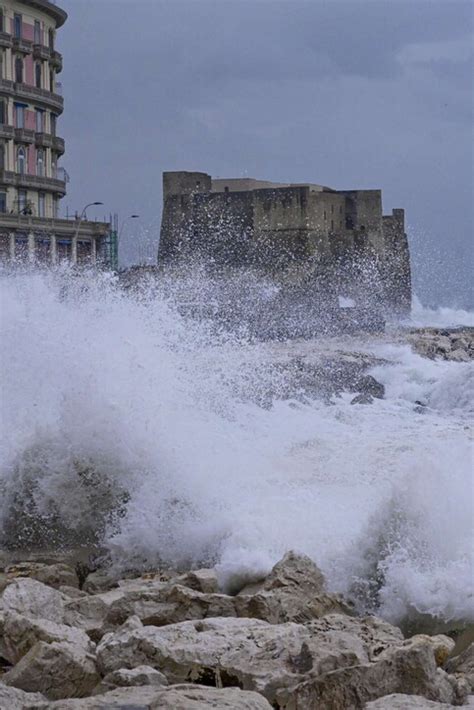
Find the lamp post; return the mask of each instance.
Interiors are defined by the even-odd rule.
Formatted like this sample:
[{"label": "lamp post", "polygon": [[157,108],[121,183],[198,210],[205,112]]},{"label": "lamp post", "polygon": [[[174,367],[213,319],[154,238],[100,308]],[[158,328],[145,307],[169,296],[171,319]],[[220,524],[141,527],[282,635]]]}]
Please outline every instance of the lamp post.
[{"label": "lamp post", "polygon": [[121,243],[121,239],[124,229],[125,226],[128,221],[132,219],[139,219],[139,215],[135,214],[131,214],[133,215],[130,215],[124,219],[120,228],[117,239],[117,262],[118,262],[120,243]]},{"label": "lamp post", "polygon": [[[98,206],[103,205],[104,202],[96,201],[87,204],[83,209],[78,220],[77,226],[72,240],[71,259],[72,263],[75,264],[77,263],[77,242],[81,225],[85,215],[87,209],[92,206]],[[93,246],[95,247],[95,241],[93,241]],[[95,252],[95,248],[91,251]]]}]

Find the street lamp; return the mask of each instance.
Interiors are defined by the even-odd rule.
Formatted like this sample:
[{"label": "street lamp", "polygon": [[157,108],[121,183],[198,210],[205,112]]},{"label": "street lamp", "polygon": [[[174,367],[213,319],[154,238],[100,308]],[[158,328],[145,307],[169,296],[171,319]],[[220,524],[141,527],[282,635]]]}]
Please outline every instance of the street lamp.
[{"label": "street lamp", "polygon": [[80,227],[84,218],[87,209],[92,206],[99,206],[105,203],[99,201],[95,201],[87,204],[83,209],[78,220],[77,226],[75,232],[72,243],[72,262],[75,263],[77,262],[77,240],[79,235]]}]

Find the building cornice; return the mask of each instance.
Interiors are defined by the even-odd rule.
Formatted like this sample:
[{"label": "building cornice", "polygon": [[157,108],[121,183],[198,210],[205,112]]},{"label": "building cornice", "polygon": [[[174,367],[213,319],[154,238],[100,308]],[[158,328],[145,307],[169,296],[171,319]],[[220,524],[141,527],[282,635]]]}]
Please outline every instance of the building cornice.
[{"label": "building cornice", "polygon": [[50,234],[61,235],[72,237],[77,233],[79,238],[92,236],[97,237],[102,237],[109,233],[110,229],[109,223],[103,222],[95,222],[84,220],[80,223],[78,232],[78,222],[74,220],[35,217],[16,214],[0,214],[0,232],[15,230],[27,232],[44,232]]},{"label": "building cornice", "polygon": [[58,28],[64,24],[68,16],[65,11],[49,0],[16,0],[22,4],[43,12],[47,14],[54,19]]}]

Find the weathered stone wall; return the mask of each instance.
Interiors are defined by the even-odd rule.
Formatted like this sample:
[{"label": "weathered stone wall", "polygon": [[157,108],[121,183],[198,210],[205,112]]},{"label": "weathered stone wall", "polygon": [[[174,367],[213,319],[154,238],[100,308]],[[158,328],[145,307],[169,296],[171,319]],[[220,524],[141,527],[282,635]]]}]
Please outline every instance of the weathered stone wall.
[{"label": "weathered stone wall", "polygon": [[252,267],[260,270],[281,284],[329,291],[354,298],[358,304],[402,312],[409,310],[411,298],[410,265],[403,210],[394,210],[390,217],[382,217],[382,196],[380,190],[337,191],[310,184],[283,186],[247,178],[235,180],[213,180],[205,172],[164,173],[164,208],[159,253],[159,264],[164,265],[179,258],[190,260],[194,257],[203,258],[213,267]]}]

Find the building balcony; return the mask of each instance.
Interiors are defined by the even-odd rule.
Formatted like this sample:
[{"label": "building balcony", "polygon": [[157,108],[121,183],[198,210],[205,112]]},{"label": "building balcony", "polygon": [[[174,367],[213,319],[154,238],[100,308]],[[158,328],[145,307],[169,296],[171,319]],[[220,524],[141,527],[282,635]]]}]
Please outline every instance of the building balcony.
[{"label": "building balcony", "polygon": [[57,152],[59,155],[63,155],[65,151],[65,142],[63,138],[55,136],[53,136],[52,139],[52,146],[53,150]]},{"label": "building balcony", "polygon": [[44,191],[53,192],[61,196],[65,195],[66,191],[66,180],[27,174],[21,174],[5,170],[0,170],[0,185],[5,186],[11,186],[27,188]]},{"label": "building balcony", "polygon": [[4,32],[0,32],[0,47],[7,48],[11,48],[12,46],[12,38],[11,34]]},{"label": "building balcony", "polygon": [[7,124],[0,124],[0,138],[7,139],[7,140],[12,139],[15,137],[15,127]]},{"label": "building balcony", "polygon": [[42,132],[35,132],[35,142],[37,147],[51,148],[53,144],[53,136],[50,134]]},{"label": "building balcony", "polygon": [[61,72],[63,68],[63,60],[62,55],[58,52],[54,50],[51,53],[51,57],[50,61],[52,65],[55,69],[57,73]]},{"label": "building balcony", "polygon": [[51,52],[50,48],[44,45],[40,44],[33,44],[33,55],[34,59],[43,60],[49,60],[51,57]]},{"label": "building balcony", "polygon": [[20,98],[35,105],[40,105],[50,109],[52,108],[57,114],[62,113],[64,105],[64,99],[57,93],[52,92],[22,83],[16,83],[10,80],[0,79],[0,95],[12,96],[15,98]]},{"label": "building balcony", "polygon": [[2,169],[0,169],[0,184],[5,186],[16,186],[16,173]]},{"label": "building balcony", "polygon": [[22,187],[44,191],[53,192],[62,196],[66,194],[66,184],[65,180],[60,180],[60,179],[34,175],[26,174],[21,174],[15,173],[15,183],[18,187]]},{"label": "building balcony", "polygon": [[35,142],[35,132],[32,130],[24,128],[14,128],[14,137],[16,142],[32,144]]},{"label": "building balcony", "polygon": [[12,46],[14,50],[26,54],[30,54],[33,49],[33,43],[32,41],[17,37],[12,37]]}]

